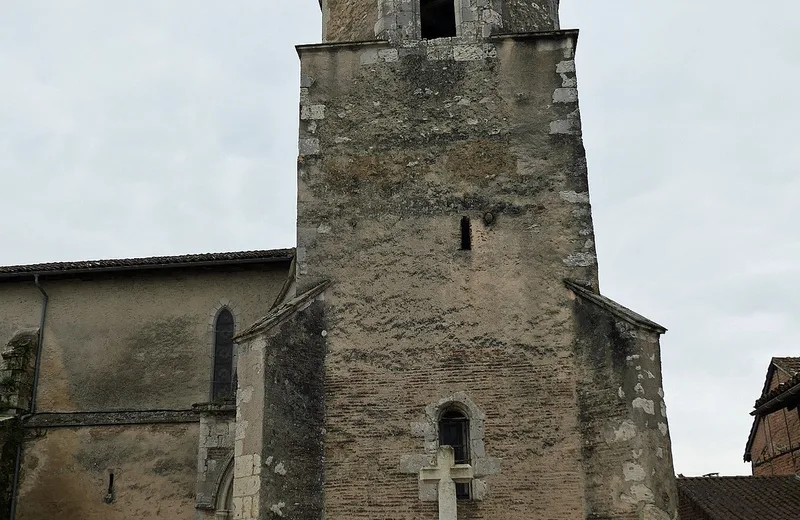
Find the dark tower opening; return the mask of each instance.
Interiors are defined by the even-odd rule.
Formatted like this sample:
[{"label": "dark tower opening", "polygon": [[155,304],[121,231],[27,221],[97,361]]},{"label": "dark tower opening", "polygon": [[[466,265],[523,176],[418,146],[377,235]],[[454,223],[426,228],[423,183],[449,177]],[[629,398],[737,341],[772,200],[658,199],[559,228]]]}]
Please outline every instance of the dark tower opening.
[{"label": "dark tower opening", "polygon": [[471,225],[469,217],[462,217],[461,222],[461,250],[471,250]]},{"label": "dark tower opening", "polygon": [[431,39],[456,36],[455,0],[420,0],[421,28],[421,37],[424,39]]}]

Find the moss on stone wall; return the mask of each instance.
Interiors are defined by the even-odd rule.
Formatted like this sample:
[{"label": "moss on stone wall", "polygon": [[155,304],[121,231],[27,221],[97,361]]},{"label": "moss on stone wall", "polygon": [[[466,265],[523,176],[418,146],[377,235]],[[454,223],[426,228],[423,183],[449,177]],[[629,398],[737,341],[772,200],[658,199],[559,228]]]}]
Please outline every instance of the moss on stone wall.
[{"label": "moss on stone wall", "polygon": [[0,518],[5,519],[10,518],[10,509],[12,497],[12,491],[15,462],[18,449],[22,441],[22,430],[20,422],[16,417],[8,417],[0,422]]},{"label": "moss on stone wall", "polygon": [[18,410],[27,410],[30,404],[34,368],[33,360],[38,342],[38,331],[24,331],[16,334],[8,343],[2,354],[2,369],[0,373],[0,519],[10,518],[10,510],[12,498],[14,473],[17,454],[23,439],[23,432]]},{"label": "moss on stone wall", "polygon": [[33,359],[38,341],[38,333],[34,331],[25,331],[17,334],[11,339],[2,354],[2,369],[0,373],[0,412],[16,409],[28,409],[34,369],[33,364]]}]

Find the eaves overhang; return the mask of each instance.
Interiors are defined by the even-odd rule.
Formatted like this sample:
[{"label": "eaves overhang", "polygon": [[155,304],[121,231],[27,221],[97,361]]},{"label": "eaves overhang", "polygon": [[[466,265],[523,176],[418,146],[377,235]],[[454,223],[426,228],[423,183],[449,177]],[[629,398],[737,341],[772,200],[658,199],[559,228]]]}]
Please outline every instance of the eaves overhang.
[{"label": "eaves overhang", "polygon": [[293,248],[289,249],[261,250],[220,253],[208,253],[172,256],[149,257],[48,263],[8,266],[0,266],[0,282],[29,279],[36,274],[42,279],[57,277],[62,278],[82,275],[157,270],[166,269],[211,268],[272,263],[277,262],[289,262],[293,259],[295,252]]}]

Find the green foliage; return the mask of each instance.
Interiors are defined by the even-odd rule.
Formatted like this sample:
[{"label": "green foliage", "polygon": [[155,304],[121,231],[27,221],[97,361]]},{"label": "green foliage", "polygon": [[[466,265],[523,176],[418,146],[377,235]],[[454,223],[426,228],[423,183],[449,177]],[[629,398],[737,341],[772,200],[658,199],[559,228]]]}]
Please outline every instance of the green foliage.
[{"label": "green foliage", "polygon": [[11,375],[7,375],[0,378],[0,392],[7,393],[11,393],[15,391],[18,387],[18,383],[16,379]]}]

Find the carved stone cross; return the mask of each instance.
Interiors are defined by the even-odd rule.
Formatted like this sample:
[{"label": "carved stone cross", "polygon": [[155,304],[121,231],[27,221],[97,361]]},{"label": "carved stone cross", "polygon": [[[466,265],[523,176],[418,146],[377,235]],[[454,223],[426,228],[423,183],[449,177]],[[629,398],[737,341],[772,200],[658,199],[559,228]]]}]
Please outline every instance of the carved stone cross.
[{"label": "carved stone cross", "polygon": [[454,452],[452,446],[440,446],[437,451],[435,466],[421,468],[419,477],[422,482],[438,481],[438,496],[439,520],[457,520],[457,506],[456,483],[469,483],[474,477],[473,468],[468,464],[455,464]]}]

